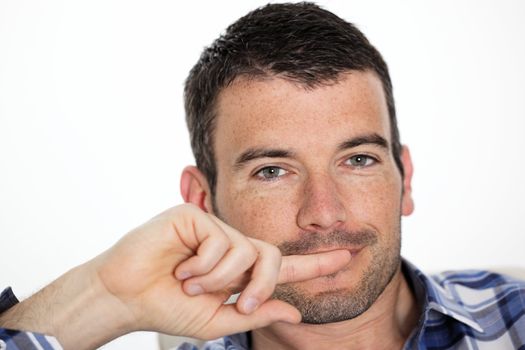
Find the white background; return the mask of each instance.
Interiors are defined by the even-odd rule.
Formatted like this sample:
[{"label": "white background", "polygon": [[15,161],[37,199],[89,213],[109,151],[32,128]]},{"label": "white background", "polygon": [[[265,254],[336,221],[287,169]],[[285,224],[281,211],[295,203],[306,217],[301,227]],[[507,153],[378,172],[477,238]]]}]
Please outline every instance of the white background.
[{"label": "white background", "polygon": [[[180,204],[179,175],[184,165],[193,163],[184,120],[182,89],[184,79],[203,49],[235,19],[265,2],[257,1],[178,2],[174,1],[74,1],[0,0],[0,267],[0,289],[10,284],[20,297],[26,297],[72,267],[100,253],[130,229],[171,205]],[[347,1],[321,1],[326,8],[357,24],[386,57],[394,84],[402,141],[410,146],[415,165],[414,192],[417,211],[403,222],[403,255],[427,271],[455,268],[515,266],[525,267],[523,256],[525,225],[525,169],[523,163],[525,120],[525,1]],[[107,349],[155,348],[153,334],[138,334],[113,342]]]}]

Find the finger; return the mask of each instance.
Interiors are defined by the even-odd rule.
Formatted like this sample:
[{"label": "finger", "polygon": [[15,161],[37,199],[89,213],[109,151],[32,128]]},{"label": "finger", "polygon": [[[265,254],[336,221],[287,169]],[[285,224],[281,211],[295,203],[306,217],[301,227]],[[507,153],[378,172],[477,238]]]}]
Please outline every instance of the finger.
[{"label": "finger", "polygon": [[340,249],[326,252],[304,255],[296,255],[284,256],[282,260],[280,272],[278,280],[278,284],[302,281],[328,275],[337,272],[346,266],[350,261],[351,257],[351,253],[347,250]]},{"label": "finger", "polygon": [[251,275],[251,279],[237,301],[237,308],[241,313],[248,314],[254,311],[271,296],[275,288],[279,275],[281,263],[281,254],[278,248],[272,245],[262,241],[254,239],[249,239],[259,252],[257,261],[255,263]]},{"label": "finger", "polygon": [[[280,273],[277,284],[302,281],[328,275],[336,272],[342,269],[350,262],[351,254],[347,249],[338,249],[336,250],[314,254],[286,256],[282,258]],[[217,224],[221,226],[227,232],[232,229],[238,234],[242,234],[229,226],[216,217],[213,217]],[[251,241],[256,240],[250,238]]]},{"label": "finger", "polygon": [[298,310],[289,304],[278,300],[269,300],[261,305],[256,311],[248,315],[239,313],[234,305],[222,305],[212,320],[208,323],[209,327],[202,330],[201,334],[195,334],[198,338],[213,339],[228,334],[234,334],[264,327],[276,322],[299,323],[301,319],[301,315]]},{"label": "finger", "polygon": [[195,276],[205,275],[211,271],[224,256],[231,246],[231,243],[229,238],[223,231],[221,227],[213,223],[216,227],[215,230],[212,229],[204,240],[198,247],[196,254],[190,258],[179,264],[175,270],[175,275],[177,279],[182,280]]},{"label": "finger", "polygon": [[195,295],[207,292],[212,292],[225,289],[231,282],[237,279],[252,267],[258,256],[258,252],[252,243],[243,236],[230,237],[232,246],[211,271],[203,276],[194,277],[184,281],[183,286],[184,291],[190,295]]}]

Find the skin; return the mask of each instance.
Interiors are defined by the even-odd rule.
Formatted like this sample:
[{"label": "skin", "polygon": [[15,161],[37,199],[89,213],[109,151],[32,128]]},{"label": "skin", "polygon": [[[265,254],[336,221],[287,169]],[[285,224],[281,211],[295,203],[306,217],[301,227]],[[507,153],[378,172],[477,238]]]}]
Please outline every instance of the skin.
[{"label": "skin", "polygon": [[[374,73],[353,71],[341,76],[336,83],[309,89],[278,77],[259,79],[238,78],[220,93],[216,109],[215,152],[218,175],[216,193],[213,199],[206,181],[197,168],[187,167],[182,176],[182,192],[185,199],[218,216],[230,225],[249,236],[272,244],[299,254],[323,252],[346,248],[353,255],[350,264],[336,274],[278,287],[276,295],[289,301],[305,315],[306,308],[285,295],[295,295],[297,300],[310,300],[314,304],[325,304],[316,314],[333,305],[353,310],[352,319],[336,323],[350,316],[340,315],[323,325],[295,325],[275,324],[252,333],[255,348],[317,348],[319,344],[340,346],[346,341],[345,348],[366,348],[401,347],[418,319],[414,299],[399,268],[400,230],[400,216],[412,214],[413,208],[411,189],[412,166],[408,149],[404,147],[401,155],[406,177],[402,179],[389,147],[391,141],[388,113],[381,83]],[[371,141],[355,145],[350,142],[358,139]],[[378,138],[386,141],[386,147],[375,142]],[[352,302],[368,298],[368,303]],[[328,318],[336,311],[329,309]]]}]

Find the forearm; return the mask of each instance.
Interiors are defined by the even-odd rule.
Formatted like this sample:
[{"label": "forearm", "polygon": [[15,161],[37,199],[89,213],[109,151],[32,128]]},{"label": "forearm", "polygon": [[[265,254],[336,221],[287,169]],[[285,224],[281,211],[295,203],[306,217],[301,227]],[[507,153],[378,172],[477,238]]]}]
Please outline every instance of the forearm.
[{"label": "forearm", "polygon": [[65,349],[94,349],[111,340],[130,331],[130,326],[133,322],[132,318],[122,303],[108,293],[98,279],[91,262],[72,269],[36,294],[16,305],[0,316],[0,327],[36,332],[55,336]]}]

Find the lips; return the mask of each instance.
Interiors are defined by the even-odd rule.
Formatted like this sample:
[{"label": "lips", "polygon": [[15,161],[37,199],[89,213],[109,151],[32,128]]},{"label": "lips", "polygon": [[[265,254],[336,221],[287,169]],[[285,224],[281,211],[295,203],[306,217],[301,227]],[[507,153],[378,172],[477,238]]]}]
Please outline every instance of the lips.
[{"label": "lips", "polygon": [[314,232],[302,233],[295,239],[281,242],[278,246],[283,255],[300,255],[318,253],[340,249],[349,250],[353,256],[365,247],[373,245],[378,242],[377,233],[372,230],[364,229],[356,231],[339,230],[326,233],[316,233]]},{"label": "lips", "polygon": [[338,250],[348,250],[351,254],[352,258],[353,257],[359,253],[364,247],[358,247],[360,248],[352,247],[330,247],[326,248],[323,248],[305,252],[301,252],[300,254],[302,255],[315,254],[323,253]]}]

